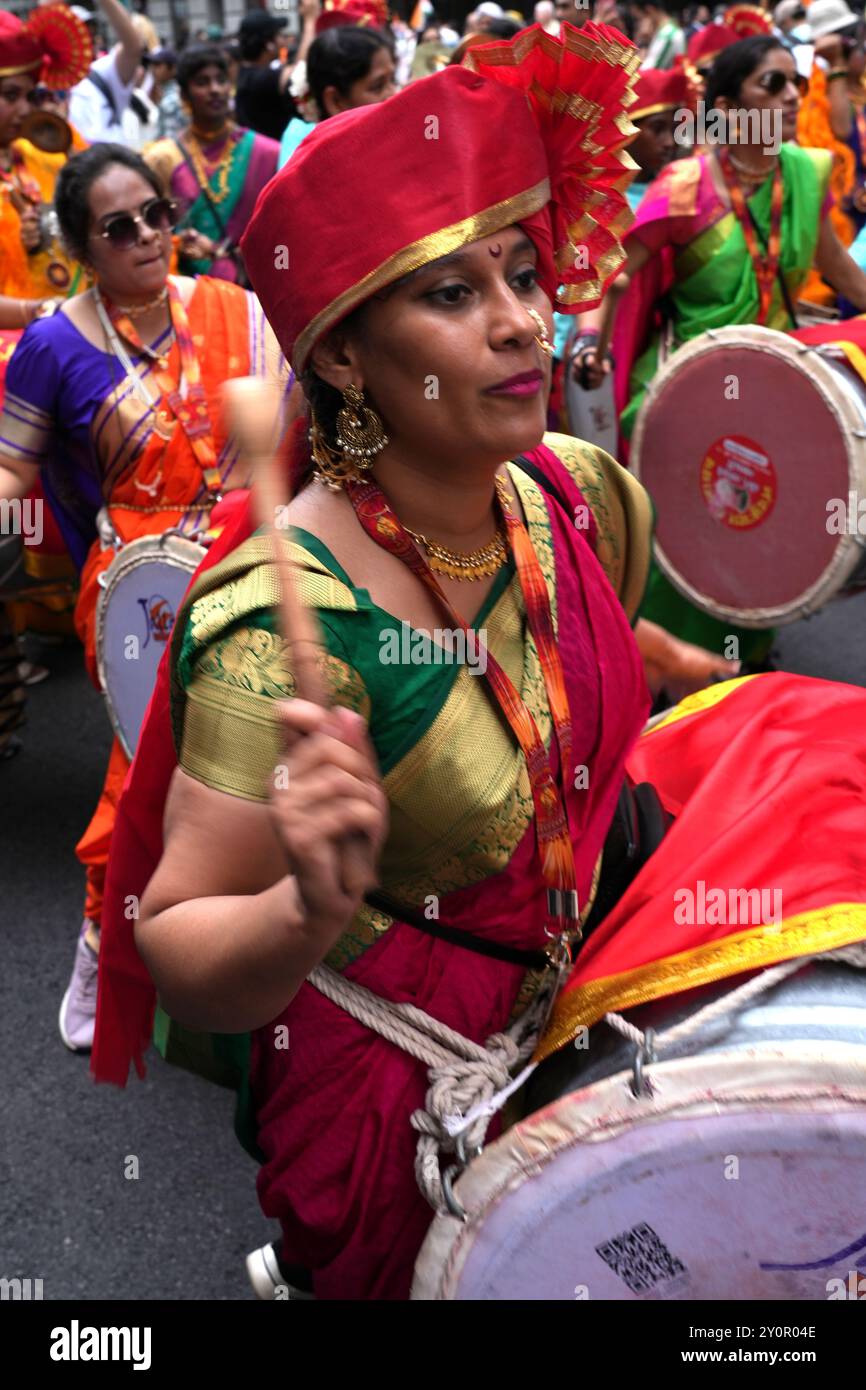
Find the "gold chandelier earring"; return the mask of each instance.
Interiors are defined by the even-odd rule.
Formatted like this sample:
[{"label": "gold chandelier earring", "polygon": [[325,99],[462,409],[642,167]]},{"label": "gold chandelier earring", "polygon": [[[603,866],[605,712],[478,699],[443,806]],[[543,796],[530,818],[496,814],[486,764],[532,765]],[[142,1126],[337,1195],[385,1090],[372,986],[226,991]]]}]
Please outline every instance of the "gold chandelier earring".
[{"label": "gold chandelier earring", "polygon": [[534,322],[539,331],[534,340],[542,352],[547,356],[552,357],[554,352],[554,346],[548,336],[546,325],[540,313],[535,308],[528,308],[527,312]]},{"label": "gold chandelier earring", "polygon": [[310,443],[314,466],[314,478],[332,491],[339,491],[349,479],[360,480],[364,472],[372,466],[372,460],[389,442],[380,417],[364,400],[363,392],[350,383],[343,392],[343,403],[337,415],[336,424],[337,449],[330,445],[315,414],[311,409]]},{"label": "gold chandelier earring", "polygon": [[337,444],[362,469],[369,469],[373,458],[385,448],[389,441],[380,418],[376,411],[366,404],[363,392],[351,383],[343,390],[343,403],[338,413],[336,422]]}]

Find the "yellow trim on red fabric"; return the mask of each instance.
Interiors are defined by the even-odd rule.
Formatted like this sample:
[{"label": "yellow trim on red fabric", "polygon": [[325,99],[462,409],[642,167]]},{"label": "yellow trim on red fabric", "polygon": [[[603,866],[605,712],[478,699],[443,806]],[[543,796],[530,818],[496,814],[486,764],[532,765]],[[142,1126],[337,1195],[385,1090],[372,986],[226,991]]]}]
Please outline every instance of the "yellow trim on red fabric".
[{"label": "yellow trim on red fabric", "polygon": [[671,709],[660,719],[642,732],[641,737],[646,737],[682,719],[714,707],[725,699],[746,682],[761,679],[761,673],[732,679],[710,686],[687,697]]},{"label": "yellow trim on red fabric", "polygon": [[781,961],[827,951],[866,939],[866,903],[842,903],[803,912],[777,924],[766,924],[727,936],[615,975],[598,978],[567,991],[559,996],[549,1025],[536,1050],[533,1060],[540,1061],[573,1040],[579,1028],[591,1026],[610,1011],[621,1011],[747,971],[774,965]]},{"label": "yellow trim on red fabric", "polygon": [[842,340],[834,341],[833,346],[837,348],[844,353],[853,369],[862,380],[866,383],[866,353],[853,342]]}]

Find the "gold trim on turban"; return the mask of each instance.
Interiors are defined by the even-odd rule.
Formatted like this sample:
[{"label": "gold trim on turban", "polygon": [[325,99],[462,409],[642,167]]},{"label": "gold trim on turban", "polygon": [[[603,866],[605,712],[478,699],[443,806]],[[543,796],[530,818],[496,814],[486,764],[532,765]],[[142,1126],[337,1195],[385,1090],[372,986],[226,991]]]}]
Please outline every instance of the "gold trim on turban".
[{"label": "gold trim on turban", "polygon": [[547,205],[551,196],[549,179],[545,178],[534,186],[456,223],[421,238],[391,256],[321,310],[297,337],[292,354],[292,364],[297,374],[302,372],[315,342],[339,321],[369,297],[405,275],[486,236],[491,235],[539,211]]},{"label": "gold trim on turban", "polygon": [[0,68],[0,78],[29,73],[39,69],[42,65],[43,59],[41,55],[27,64],[20,64],[13,66]]}]

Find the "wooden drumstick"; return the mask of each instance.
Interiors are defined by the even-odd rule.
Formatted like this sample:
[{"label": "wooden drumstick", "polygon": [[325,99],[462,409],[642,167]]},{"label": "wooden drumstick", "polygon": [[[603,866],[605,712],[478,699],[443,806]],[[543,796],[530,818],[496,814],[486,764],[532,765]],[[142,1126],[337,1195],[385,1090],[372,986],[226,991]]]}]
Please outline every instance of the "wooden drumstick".
[{"label": "wooden drumstick", "polygon": [[259,377],[247,377],[228,380],[223,389],[232,433],[250,467],[255,505],[260,522],[268,529],[279,579],[279,615],[282,634],[288,642],[298,697],[325,707],[330,703],[319,663],[323,645],[315,617],[297,596],[294,565],[287,552],[285,533],[281,537],[276,518],[287,509],[276,442],[281,393],[275,383]]},{"label": "wooden drumstick", "polygon": [[[232,434],[251,467],[252,483],[258,513],[270,536],[279,580],[279,618],[283,636],[288,640],[297,696],[325,708],[331,704],[329,694],[319,666],[319,658],[324,649],[316,618],[299,597],[295,582],[295,566],[288,554],[277,524],[278,509],[285,510],[284,485],[276,444],[280,397],[279,389],[274,383],[255,377],[227,380],[223,388]],[[362,868],[366,860],[364,836],[354,833],[347,842],[348,855],[357,867]],[[286,428],[291,426],[300,412],[290,406]]]}]

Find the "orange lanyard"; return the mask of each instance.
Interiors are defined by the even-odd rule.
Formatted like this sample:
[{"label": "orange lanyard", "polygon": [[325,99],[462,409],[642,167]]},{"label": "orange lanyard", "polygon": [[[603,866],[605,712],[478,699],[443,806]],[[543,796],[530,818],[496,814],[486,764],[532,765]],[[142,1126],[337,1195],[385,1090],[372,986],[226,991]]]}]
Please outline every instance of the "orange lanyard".
[{"label": "orange lanyard", "polygon": [[769,239],[765,254],[759,247],[754,223],[726,149],[719,149],[718,160],[729,192],[732,208],[740,224],[753,266],[759,293],[759,311],[757,324],[765,325],[769,314],[774,284],[779,270],[781,250],[781,221],[784,190],[780,163],[775,167],[771,196],[771,222]]},{"label": "orange lanyard", "polygon": [[201,371],[194,345],[185,306],[177,286],[170,279],[167,284],[170,311],[181,359],[181,375],[187,386],[186,396],[181,395],[180,384],[174,382],[167,368],[167,362],[142,343],[140,336],[128,316],[106,300],[110,320],[113,327],[137,352],[151,359],[154,378],[163,394],[166,406],[179,422],[201,468],[205,483],[211,493],[217,496],[221,495],[222,487],[205,391],[201,383]]},{"label": "orange lanyard", "polygon": [[[551,766],[546,747],[530,710],[508,677],[476,635],[477,646],[485,655],[484,675],[524,754],[536,813],[536,835],[547,898],[545,933],[554,943],[547,951],[553,964],[570,963],[572,942],[580,939],[580,918],[573,847],[564,801]],[[525,603],[528,624],[538,654],[560,753],[560,775],[563,783],[571,762],[572,726],[562,664],[555,637],[547,585],[527,531],[510,506],[512,499],[497,487],[497,495]],[[471,629],[456,611],[372,476],[347,482],[347,493],[363,528],[378,545],[401,559],[435,596],[457,629],[469,634]]]}]

